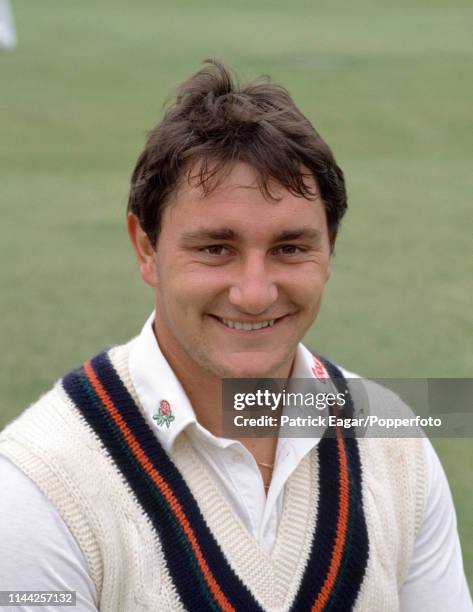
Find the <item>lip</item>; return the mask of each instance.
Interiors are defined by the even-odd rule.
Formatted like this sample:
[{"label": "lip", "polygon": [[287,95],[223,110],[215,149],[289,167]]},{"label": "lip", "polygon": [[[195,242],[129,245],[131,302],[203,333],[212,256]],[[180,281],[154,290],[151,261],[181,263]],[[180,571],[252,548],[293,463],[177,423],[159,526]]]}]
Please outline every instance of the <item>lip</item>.
[{"label": "lip", "polygon": [[238,330],[234,328],[230,328],[223,323],[218,316],[214,315],[208,315],[214,320],[225,330],[230,333],[240,336],[242,335],[250,337],[257,336],[264,334],[268,334],[272,332],[279,327],[279,325],[290,315],[284,315],[280,317],[276,318],[274,324],[257,330]]}]

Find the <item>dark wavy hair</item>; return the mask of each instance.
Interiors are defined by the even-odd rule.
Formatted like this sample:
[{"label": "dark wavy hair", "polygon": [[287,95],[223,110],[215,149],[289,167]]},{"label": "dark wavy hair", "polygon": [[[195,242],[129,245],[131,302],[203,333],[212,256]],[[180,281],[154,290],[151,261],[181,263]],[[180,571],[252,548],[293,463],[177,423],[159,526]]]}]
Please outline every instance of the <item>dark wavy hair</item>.
[{"label": "dark wavy hair", "polygon": [[265,77],[241,87],[222,62],[214,59],[207,59],[203,68],[179,86],[175,103],[166,111],[162,120],[150,133],[132,174],[128,205],[128,211],[134,213],[153,245],[157,244],[163,210],[185,176],[196,180],[206,195],[216,186],[223,170],[227,169],[235,162],[245,162],[257,171],[260,188],[266,197],[273,198],[268,184],[274,180],[295,195],[313,199],[317,196],[310,182],[306,180],[307,172],[315,178],[325,208],[332,251],[341,220],[347,208],[347,199],[343,172],[337,164],[330,148],[295,104],[286,89]]}]

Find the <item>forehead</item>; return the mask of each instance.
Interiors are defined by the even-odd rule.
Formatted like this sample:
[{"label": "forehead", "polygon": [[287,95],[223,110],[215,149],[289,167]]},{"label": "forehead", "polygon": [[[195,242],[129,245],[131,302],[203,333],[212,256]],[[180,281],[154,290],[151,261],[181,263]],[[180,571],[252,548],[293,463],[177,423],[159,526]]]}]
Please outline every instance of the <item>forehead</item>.
[{"label": "forehead", "polygon": [[321,229],[326,226],[324,207],[314,178],[308,175],[305,180],[316,194],[314,198],[309,199],[293,194],[274,179],[268,183],[269,194],[262,189],[259,174],[250,166],[240,162],[225,168],[222,172],[210,179],[211,183],[203,187],[198,177],[198,170],[191,169],[188,180],[182,180],[172,200],[164,213],[162,221],[162,230],[166,232],[166,227],[173,226],[174,230],[184,232],[194,228],[204,229],[222,227],[234,228],[238,234],[280,232],[282,227],[289,228],[303,225]]}]

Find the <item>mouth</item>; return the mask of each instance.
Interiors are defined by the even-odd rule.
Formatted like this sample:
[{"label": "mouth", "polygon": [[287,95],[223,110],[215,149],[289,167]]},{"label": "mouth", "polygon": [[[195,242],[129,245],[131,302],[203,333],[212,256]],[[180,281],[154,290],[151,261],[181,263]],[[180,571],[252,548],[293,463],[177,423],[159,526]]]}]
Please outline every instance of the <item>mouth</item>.
[{"label": "mouth", "polygon": [[285,315],[276,318],[257,321],[241,321],[223,318],[215,315],[209,315],[229,330],[253,334],[271,331],[274,327],[279,325],[282,320],[284,319],[289,315]]}]

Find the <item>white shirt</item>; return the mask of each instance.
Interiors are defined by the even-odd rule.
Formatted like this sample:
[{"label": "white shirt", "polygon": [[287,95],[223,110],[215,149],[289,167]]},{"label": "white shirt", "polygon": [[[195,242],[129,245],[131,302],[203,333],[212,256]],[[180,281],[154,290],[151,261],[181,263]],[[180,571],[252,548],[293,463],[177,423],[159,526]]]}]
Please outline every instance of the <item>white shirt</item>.
[{"label": "white shirt", "polygon": [[[133,342],[129,359],[131,376],[143,408],[143,415],[166,451],[170,453],[177,437],[186,429],[192,444],[243,523],[266,551],[270,551],[274,543],[281,513],[285,483],[305,455],[318,444],[320,438],[279,438],[277,447],[274,472],[267,498],[259,468],[250,452],[238,441],[216,437],[198,423],[191,405],[181,385],[161,352],[152,329],[153,314],[145,324],[141,333]],[[6,459],[0,456],[0,479],[2,490],[0,501],[0,590],[73,590],[77,592],[77,611],[97,611],[95,587],[89,575],[87,564],[76,542],[55,508],[30,479]],[[431,612],[471,612],[473,608],[464,573],[453,502],[446,477],[431,443],[425,438],[428,488],[426,509],[416,541],[411,565],[400,595],[402,612],[426,611]],[[313,356],[301,343],[297,349],[292,376],[296,378],[312,378]],[[169,428],[157,426],[153,416],[157,413],[161,399],[170,404],[174,420]],[[45,612],[53,612],[59,608],[44,607]],[[22,610],[27,608],[17,607],[11,609]]]}]

